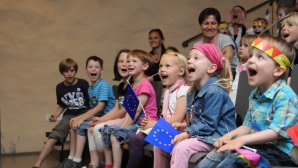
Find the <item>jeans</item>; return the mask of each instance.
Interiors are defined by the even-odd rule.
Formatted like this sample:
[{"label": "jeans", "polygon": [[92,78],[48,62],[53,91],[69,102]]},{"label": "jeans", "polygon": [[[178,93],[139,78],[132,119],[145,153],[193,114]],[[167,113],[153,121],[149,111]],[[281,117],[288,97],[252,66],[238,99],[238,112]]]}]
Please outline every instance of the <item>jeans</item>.
[{"label": "jeans", "polygon": [[[243,161],[238,159],[236,160],[235,161],[235,157],[240,154],[234,151],[227,151],[219,153],[215,151],[218,149],[214,149],[194,168],[212,168],[219,167],[223,168],[228,167],[234,168],[239,167],[246,167],[249,165],[246,165]],[[250,145],[249,147],[257,150],[258,155],[259,154],[269,162],[271,166],[298,166],[291,160],[290,156],[285,153],[274,146],[270,144],[264,144],[260,145]]]}]

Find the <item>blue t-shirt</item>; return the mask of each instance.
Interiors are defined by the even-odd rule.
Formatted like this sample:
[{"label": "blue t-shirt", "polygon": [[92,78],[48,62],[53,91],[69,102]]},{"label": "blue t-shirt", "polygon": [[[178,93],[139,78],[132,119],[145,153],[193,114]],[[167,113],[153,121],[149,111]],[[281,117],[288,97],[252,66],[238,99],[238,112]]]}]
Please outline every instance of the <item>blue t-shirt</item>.
[{"label": "blue t-shirt", "polygon": [[90,107],[93,108],[97,106],[99,102],[105,102],[106,104],[106,105],[103,111],[98,112],[96,116],[102,116],[106,114],[108,112],[114,107],[116,100],[111,86],[109,83],[102,79],[100,79],[96,84],[95,86],[90,86],[88,89],[88,91],[90,99]]}]

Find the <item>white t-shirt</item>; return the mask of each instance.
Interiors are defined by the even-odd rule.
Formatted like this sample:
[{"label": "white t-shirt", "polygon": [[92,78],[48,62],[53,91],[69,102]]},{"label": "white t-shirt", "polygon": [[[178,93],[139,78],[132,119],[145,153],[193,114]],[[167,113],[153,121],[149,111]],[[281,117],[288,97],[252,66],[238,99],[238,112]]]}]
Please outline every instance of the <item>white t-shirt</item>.
[{"label": "white t-shirt", "polygon": [[181,87],[180,85],[180,88],[174,90],[173,92],[169,93],[170,98],[169,101],[169,107],[170,111],[167,111],[166,116],[164,116],[164,118],[168,118],[173,116],[175,112],[177,101],[180,97],[185,96],[186,96],[187,92],[189,88],[190,87],[186,85],[182,85]]}]

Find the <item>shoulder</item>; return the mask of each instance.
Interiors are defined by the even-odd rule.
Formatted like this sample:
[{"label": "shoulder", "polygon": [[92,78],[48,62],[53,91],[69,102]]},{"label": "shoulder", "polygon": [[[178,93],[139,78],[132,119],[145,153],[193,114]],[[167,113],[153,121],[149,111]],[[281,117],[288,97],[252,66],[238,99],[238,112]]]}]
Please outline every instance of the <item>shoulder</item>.
[{"label": "shoulder", "polygon": [[231,37],[227,35],[221,34],[219,34],[219,46],[217,46],[223,48],[229,45],[234,46],[234,43]]},{"label": "shoulder", "polygon": [[64,84],[64,81],[61,82],[56,85],[56,89],[66,87]]}]

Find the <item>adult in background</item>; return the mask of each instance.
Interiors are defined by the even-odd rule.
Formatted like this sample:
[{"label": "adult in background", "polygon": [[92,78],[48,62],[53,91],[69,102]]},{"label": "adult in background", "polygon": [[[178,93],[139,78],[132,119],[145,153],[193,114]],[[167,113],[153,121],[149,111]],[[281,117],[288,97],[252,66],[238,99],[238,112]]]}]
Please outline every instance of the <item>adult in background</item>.
[{"label": "adult in background", "polygon": [[161,56],[165,53],[166,49],[164,45],[164,37],[162,31],[159,29],[153,29],[149,31],[149,44],[152,49],[149,53],[152,55],[152,59],[154,63],[146,73],[147,76],[149,81],[160,81],[160,78],[158,74],[160,59],[161,61]]},{"label": "adult in background", "polygon": [[236,74],[236,68],[239,62],[238,56],[236,52],[236,49],[235,44],[230,36],[222,34],[221,35],[218,31],[219,23],[221,22],[221,18],[220,14],[218,10],[214,8],[205,8],[200,14],[198,20],[202,30],[203,36],[204,36],[202,40],[194,44],[196,45],[193,46],[204,43],[212,43],[216,45],[222,53],[225,59],[230,61],[231,63],[231,70],[234,78]]}]

